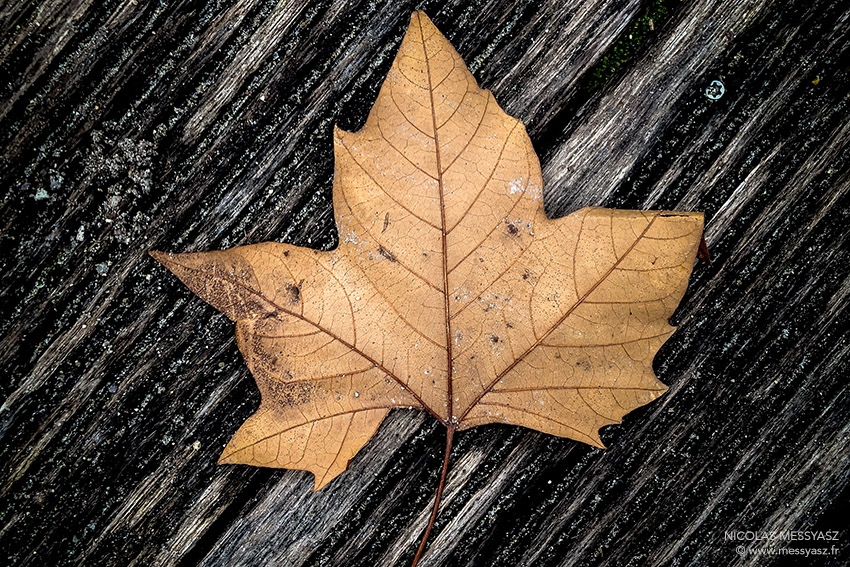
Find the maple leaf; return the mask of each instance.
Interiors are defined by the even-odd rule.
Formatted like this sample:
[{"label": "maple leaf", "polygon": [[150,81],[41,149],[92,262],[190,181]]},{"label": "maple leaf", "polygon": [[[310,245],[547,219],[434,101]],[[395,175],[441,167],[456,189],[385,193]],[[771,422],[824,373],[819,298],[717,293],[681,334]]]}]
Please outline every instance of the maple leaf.
[{"label": "maple leaf", "polygon": [[355,133],[335,129],[334,210],[341,242],[335,251],[322,251],[271,242],[205,253],[151,254],[201,297],[236,322],[236,341],[262,393],[261,407],[234,435],[218,461],[312,471],[317,491],[346,469],[350,460],[373,435],[391,408],[418,408],[431,414],[447,428],[446,455],[437,500],[443,487],[454,431],[489,423],[510,423],[602,447],[598,428],[621,421],[624,414],[659,397],[667,388],[652,373],[652,358],[674,329],[667,323],[685,291],[702,234],[702,214],[585,208],[559,220],[548,219],[543,210],[541,169],[523,124],[503,112],[489,91],[480,89],[458,54],[422,12],[416,12],[364,128]]}]

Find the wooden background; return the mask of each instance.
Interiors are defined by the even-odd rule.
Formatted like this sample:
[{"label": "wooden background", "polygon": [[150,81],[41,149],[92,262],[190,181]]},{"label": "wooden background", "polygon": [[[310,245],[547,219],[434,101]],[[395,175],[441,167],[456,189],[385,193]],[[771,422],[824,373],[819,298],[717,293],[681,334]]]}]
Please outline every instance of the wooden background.
[{"label": "wooden background", "polygon": [[[548,212],[556,218],[586,204],[705,211],[713,266],[698,265],[675,321],[680,327],[656,358],[657,375],[672,388],[664,397],[602,432],[608,451],[514,427],[488,425],[458,435],[443,507],[422,566],[766,565],[782,560],[738,555],[727,530],[839,530],[838,542],[795,542],[792,548],[837,546],[838,555],[796,560],[801,565],[843,565],[850,561],[847,509],[850,496],[850,414],[848,333],[850,184],[850,16],[843,0],[586,0],[440,2],[251,0],[0,0],[0,267],[0,395],[0,565],[231,566],[406,565],[428,516],[442,457],[444,430],[420,412],[394,412],[344,475],[316,494],[309,473],[214,464],[225,443],[260,400],[235,344],[232,323],[193,295],[145,254],[149,248],[193,252],[273,239],[326,249],[336,243],[331,211],[332,125],[360,128],[415,7],[424,8],[506,110],[525,122],[542,161]],[[703,92],[716,79],[727,91],[715,102]]]}]

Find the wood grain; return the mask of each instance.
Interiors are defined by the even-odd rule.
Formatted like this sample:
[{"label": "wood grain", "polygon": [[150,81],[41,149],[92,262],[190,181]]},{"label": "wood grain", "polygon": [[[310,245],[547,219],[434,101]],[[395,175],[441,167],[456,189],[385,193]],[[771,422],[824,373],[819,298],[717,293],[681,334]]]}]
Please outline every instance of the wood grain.
[{"label": "wood grain", "polygon": [[[606,451],[508,426],[487,426],[458,434],[442,512],[421,565],[772,565],[766,558],[738,557],[726,530],[839,530],[838,554],[810,564],[842,565],[850,559],[848,535],[840,516],[849,496],[850,402],[846,389],[848,276],[846,265],[850,216],[848,13],[839,1],[671,2],[641,49],[598,91],[587,90],[592,69],[645,7],[637,2],[286,2],[242,1],[162,3],[61,1],[0,4],[0,176],[3,191],[0,206],[0,362],[5,370],[0,418],[0,537],[4,563],[12,565],[405,565],[426,521],[442,454],[443,432],[414,412],[394,411],[344,475],[313,495],[307,473],[213,465],[225,442],[260,402],[232,339],[232,324],[161,273],[146,249],[203,250],[272,239],[328,249],[336,239],[330,212],[333,123],[352,131],[363,123],[414,8],[424,8],[509,113],[524,120],[541,159],[549,214],[560,217],[584,204],[705,211],[713,266],[700,266],[674,322],[679,328],[655,359],[656,374],[672,389],[657,402],[601,432]],[[702,92],[716,78],[726,85],[724,97],[712,102]]]}]

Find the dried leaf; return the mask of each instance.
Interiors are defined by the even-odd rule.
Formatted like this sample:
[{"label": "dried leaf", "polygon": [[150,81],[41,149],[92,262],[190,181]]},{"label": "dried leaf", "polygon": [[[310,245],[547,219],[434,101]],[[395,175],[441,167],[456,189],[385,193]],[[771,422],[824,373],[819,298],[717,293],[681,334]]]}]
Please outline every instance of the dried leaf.
[{"label": "dried leaf", "polygon": [[334,208],[341,242],[335,251],[321,251],[271,242],[206,253],[152,255],[201,297],[236,322],[236,341],[262,393],[261,407],[232,437],[219,462],[311,470],[317,490],[345,470],[349,461],[373,435],[391,408],[418,408],[433,415],[452,432],[488,423],[510,423],[600,446],[599,427],[619,422],[624,414],[659,397],[667,388],[652,373],[652,358],[674,329],[667,322],[685,291],[702,234],[702,214],[585,208],[559,220],[549,220],[543,211],[541,169],[523,125],[502,111],[489,91],[480,89],[458,54],[422,12],[416,12],[364,128],[356,133],[335,130]]}]

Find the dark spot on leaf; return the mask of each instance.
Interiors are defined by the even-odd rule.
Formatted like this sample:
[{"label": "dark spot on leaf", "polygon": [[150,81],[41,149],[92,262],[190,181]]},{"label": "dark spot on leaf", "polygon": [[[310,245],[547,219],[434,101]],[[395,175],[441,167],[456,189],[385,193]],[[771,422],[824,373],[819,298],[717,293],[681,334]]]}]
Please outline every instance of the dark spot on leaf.
[{"label": "dark spot on leaf", "polygon": [[397,262],[395,255],[383,246],[381,244],[378,251],[381,256],[392,262]]},{"label": "dark spot on leaf", "polygon": [[268,382],[269,393],[275,401],[285,407],[290,407],[299,406],[310,402],[313,398],[316,392],[316,388],[314,384],[306,381],[299,381],[291,382],[294,378],[291,372],[286,371],[284,378],[287,382],[281,382],[274,380]]},{"label": "dark spot on leaf", "polygon": [[389,213],[388,211],[385,215],[382,229],[381,233],[385,232],[388,227],[389,223]]},{"label": "dark spot on leaf", "polygon": [[287,284],[287,290],[290,296],[288,301],[292,304],[296,304],[299,303],[301,299],[301,295],[300,284],[297,285],[293,284]]},{"label": "dark spot on leaf", "polygon": [[491,335],[490,338],[490,342],[494,344],[499,342],[499,337],[495,335]]},{"label": "dark spot on leaf", "polygon": [[506,322],[506,327],[509,328],[514,328],[512,324],[510,322]]},{"label": "dark spot on leaf", "polygon": [[525,270],[522,276],[523,280],[527,280],[530,276],[530,272],[527,270]]},{"label": "dark spot on leaf", "polygon": [[285,257],[288,257],[289,255],[289,251],[284,251],[283,253]]},{"label": "dark spot on leaf", "polygon": [[512,223],[507,225],[507,230],[509,234],[513,235],[517,235],[519,231],[517,227]]}]

